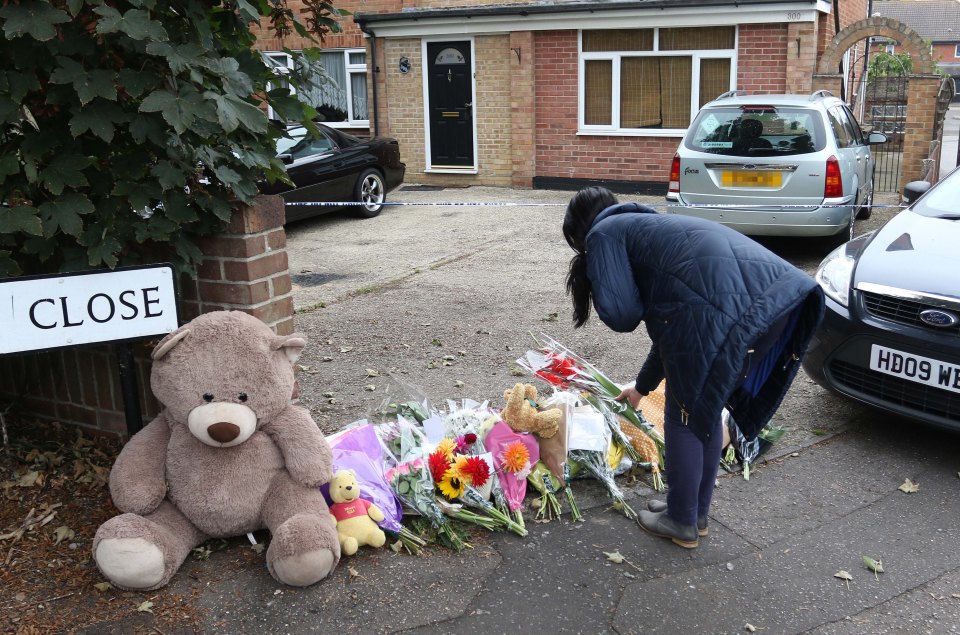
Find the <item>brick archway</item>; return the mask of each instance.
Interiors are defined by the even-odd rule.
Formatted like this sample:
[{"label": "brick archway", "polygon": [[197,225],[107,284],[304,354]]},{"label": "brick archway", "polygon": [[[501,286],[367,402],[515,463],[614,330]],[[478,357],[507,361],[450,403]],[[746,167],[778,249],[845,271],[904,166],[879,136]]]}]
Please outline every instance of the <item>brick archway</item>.
[{"label": "brick archway", "polygon": [[916,31],[895,19],[883,17],[872,17],[850,24],[835,35],[822,56],[818,65],[818,74],[834,74],[845,52],[855,43],[872,36],[880,36],[896,41],[909,53],[913,61],[913,73],[920,75],[935,75],[935,65],[928,46]]},{"label": "brick archway", "polygon": [[913,71],[908,75],[909,87],[907,99],[906,131],[904,136],[900,177],[898,187],[901,191],[907,182],[921,179],[923,171],[923,162],[931,156],[931,141],[935,138],[936,114],[936,101],[941,82],[940,76],[936,74],[936,68],[929,47],[913,29],[894,19],[883,17],[872,17],[851,24],[837,33],[825,50],[817,66],[817,71],[813,78],[813,89],[825,89],[839,95],[843,79],[837,72],[841,59],[849,48],[861,40],[875,36],[885,37],[898,42],[904,50],[910,54],[913,62]]}]

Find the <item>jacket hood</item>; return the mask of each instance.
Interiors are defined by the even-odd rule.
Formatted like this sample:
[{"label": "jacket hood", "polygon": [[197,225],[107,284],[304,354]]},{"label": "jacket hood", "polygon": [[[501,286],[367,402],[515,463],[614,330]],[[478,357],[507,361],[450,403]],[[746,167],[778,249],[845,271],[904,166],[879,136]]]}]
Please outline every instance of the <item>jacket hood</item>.
[{"label": "jacket hood", "polygon": [[598,223],[605,219],[619,214],[632,213],[651,213],[655,214],[658,212],[647,206],[635,203],[621,203],[606,208],[597,215],[593,222],[592,227],[596,227]]}]

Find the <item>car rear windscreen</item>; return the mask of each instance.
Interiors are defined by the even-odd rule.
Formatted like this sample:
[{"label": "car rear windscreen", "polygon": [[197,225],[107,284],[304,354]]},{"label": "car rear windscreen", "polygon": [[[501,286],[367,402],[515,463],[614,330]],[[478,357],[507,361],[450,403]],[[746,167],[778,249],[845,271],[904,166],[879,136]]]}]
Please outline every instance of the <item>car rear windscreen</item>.
[{"label": "car rear windscreen", "polygon": [[805,154],[819,151],[825,147],[826,136],[820,113],[815,110],[796,107],[764,105],[759,104],[748,106],[734,106],[701,110],[691,127],[684,142],[686,147],[696,151],[727,156],[772,156]]}]

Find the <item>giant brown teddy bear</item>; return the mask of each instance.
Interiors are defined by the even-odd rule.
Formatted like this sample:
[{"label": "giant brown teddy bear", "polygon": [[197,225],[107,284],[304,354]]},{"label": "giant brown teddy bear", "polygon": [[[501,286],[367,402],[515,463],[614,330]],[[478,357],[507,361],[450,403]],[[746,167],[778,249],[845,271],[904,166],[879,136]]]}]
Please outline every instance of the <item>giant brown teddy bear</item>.
[{"label": "giant brown teddy bear", "polygon": [[192,549],[211,538],[227,538],[266,528],[273,534],[266,556],[269,571],[279,582],[304,587],[325,578],[341,559],[338,537],[319,486],[332,477],[332,452],[318,427],[306,410],[290,403],[294,385],[294,364],[306,341],[298,336],[277,336],[258,319],[237,311],[204,314],[164,338],[152,353],[151,389],[165,409],[125,445],[110,473],[110,490],[115,505],[123,513],[101,524],[93,543],[94,558],[101,571],[117,587],[144,591],[161,587],[170,580]]}]

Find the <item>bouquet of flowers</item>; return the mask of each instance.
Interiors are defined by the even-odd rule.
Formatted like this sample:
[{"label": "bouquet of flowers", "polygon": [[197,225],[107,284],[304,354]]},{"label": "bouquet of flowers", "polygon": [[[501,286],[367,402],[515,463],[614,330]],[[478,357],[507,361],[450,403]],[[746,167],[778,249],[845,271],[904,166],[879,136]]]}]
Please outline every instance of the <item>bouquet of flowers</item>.
[{"label": "bouquet of flowers", "polygon": [[[527,352],[516,362],[523,368],[535,376],[555,386],[565,389],[573,389],[584,394],[584,398],[599,410],[601,404],[609,411],[623,418],[652,439],[657,449],[657,471],[653,473],[653,487],[661,492],[664,486],[658,469],[663,466],[663,435],[638,412],[628,405],[615,399],[622,391],[617,385],[598,369],[549,336],[541,335],[541,340],[534,338],[540,350]],[[620,426],[618,416],[605,419],[615,442],[621,444],[635,463],[651,464],[650,457],[641,455]]]},{"label": "bouquet of flowers", "polygon": [[559,518],[561,514],[561,508],[556,496],[557,491],[562,488],[560,481],[552,474],[550,470],[542,461],[537,461],[527,478],[530,485],[540,493],[539,506],[536,517],[548,521]]},{"label": "bouquet of flowers", "polygon": [[605,486],[609,495],[614,502],[614,508],[622,512],[627,518],[636,519],[636,514],[623,498],[623,494],[615,482],[613,471],[607,458],[610,441],[609,430],[603,420],[603,415],[589,406],[584,406],[573,411],[568,429],[570,436],[568,457],[579,469],[583,469]]},{"label": "bouquet of flowers", "polygon": [[[379,524],[384,530],[397,537],[404,548],[411,553],[418,554],[425,544],[424,540],[402,525],[402,509],[384,475],[383,456],[376,433],[369,423],[349,427],[327,439],[333,454],[334,470],[345,469],[353,469],[361,489],[363,497],[378,506],[385,517]],[[320,489],[328,490],[330,486],[326,485]]]},{"label": "bouquet of flowers", "polygon": [[402,503],[428,520],[437,533],[445,542],[458,551],[469,547],[449,524],[434,495],[434,483],[429,467],[423,456],[424,450],[422,433],[402,417],[398,417],[396,425],[382,424],[378,427],[388,426],[395,427],[395,431],[387,434],[388,438],[397,438],[400,451],[398,455],[388,454],[387,458],[392,464],[385,474],[386,479],[395,495]]},{"label": "bouquet of flowers", "polygon": [[579,403],[580,399],[579,394],[573,391],[556,391],[544,401],[544,408],[559,407],[563,413],[557,432],[552,438],[538,438],[540,450],[540,460],[549,470],[553,476],[557,491],[562,490],[567,500],[573,521],[582,521],[583,517],[575,500],[570,485],[571,476],[569,463],[567,459],[568,449],[568,423],[572,407]]},{"label": "bouquet of flowers", "polygon": [[485,445],[493,455],[496,470],[501,477],[500,481],[517,525],[524,526],[522,507],[526,491],[527,477],[533,466],[539,459],[539,448],[533,435],[514,432],[505,422],[500,421],[491,428],[485,440]]}]

